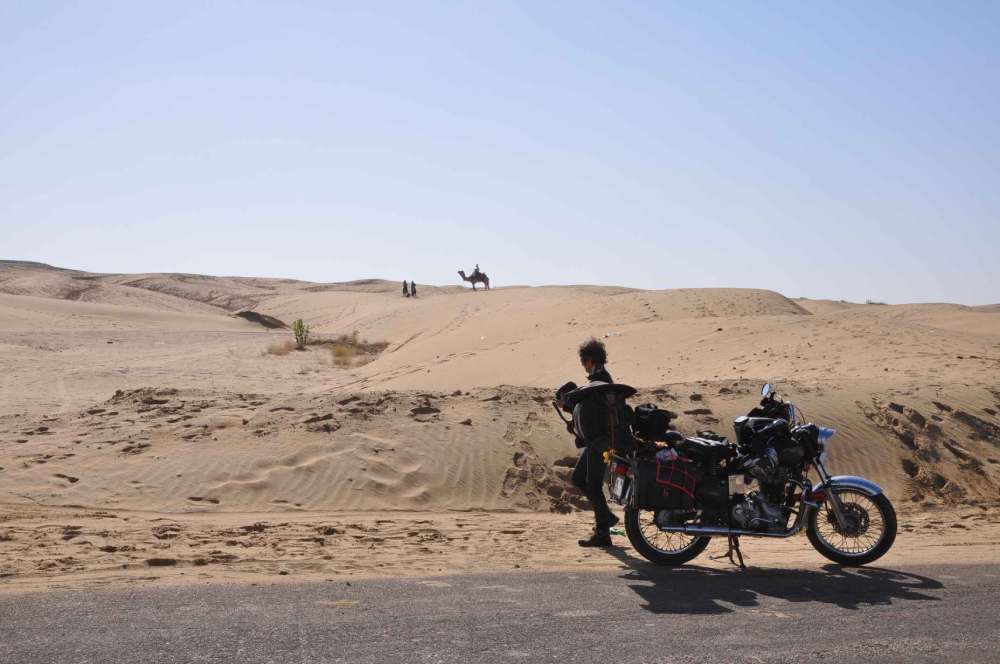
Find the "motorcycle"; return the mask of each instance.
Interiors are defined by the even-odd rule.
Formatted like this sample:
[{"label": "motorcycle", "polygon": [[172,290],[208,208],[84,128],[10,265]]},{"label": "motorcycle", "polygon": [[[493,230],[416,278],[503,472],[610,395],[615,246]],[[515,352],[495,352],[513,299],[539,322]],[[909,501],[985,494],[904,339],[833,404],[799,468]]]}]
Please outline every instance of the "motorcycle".
[{"label": "motorcycle", "polygon": [[[605,488],[611,500],[624,508],[626,535],[637,552],[653,563],[670,566],[685,564],[702,553],[713,537],[727,537],[729,546],[728,559],[744,568],[739,537],[790,538],[805,529],[809,542],[823,556],[844,566],[864,565],[880,558],[892,547],[898,529],[892,503],[878,485],[864,478],[847,475],[831,476],[826,467],[828,448],[836,430],[803,422],[802,412],[767,383],[762,387],[760,405],[734,421],[735,442],[709,431],[689,438],[669,429],[671,413],[646,405],[632,411],[632,444],[609,450]],[[808,475],[814,470],[819,480],[814,484]]]}]

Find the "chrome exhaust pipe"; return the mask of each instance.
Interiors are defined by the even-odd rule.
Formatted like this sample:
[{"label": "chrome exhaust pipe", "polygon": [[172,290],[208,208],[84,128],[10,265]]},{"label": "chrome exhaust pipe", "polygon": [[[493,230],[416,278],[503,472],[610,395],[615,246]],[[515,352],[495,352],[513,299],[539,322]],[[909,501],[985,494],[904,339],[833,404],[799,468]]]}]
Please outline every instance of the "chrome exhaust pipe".
[{"label": "chrome exhaust pipe", "polygon": [[729,528],[718,526],[670,526],[660,528],[661,531],[668,532],[681,533],[696,536],[742,536],[759,537],[782,538],[790,537],[798,532],[801,528],[795,527],[777,532],[759,531]]},{"label": "chrome exhaust pipe", "polygon": [[791,537],[801,531],[806,520],[800,515],[791,528],[775,532],[748,530],[718,526],[685,525],[660,527],[661,531],[687,534],[697,536],[739,536],[781,538]]}]

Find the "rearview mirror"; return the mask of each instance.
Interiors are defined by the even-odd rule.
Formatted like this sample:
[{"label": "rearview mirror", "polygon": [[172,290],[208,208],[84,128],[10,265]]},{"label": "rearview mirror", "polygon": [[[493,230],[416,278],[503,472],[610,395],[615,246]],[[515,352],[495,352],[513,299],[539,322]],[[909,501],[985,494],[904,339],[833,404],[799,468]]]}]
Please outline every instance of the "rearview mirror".
[{"label": "rearview mirror", "polygon": [[761,396],[765,398],[771,395],[773,391],[773,387],[771,383],[765,383],[761,390]]}]

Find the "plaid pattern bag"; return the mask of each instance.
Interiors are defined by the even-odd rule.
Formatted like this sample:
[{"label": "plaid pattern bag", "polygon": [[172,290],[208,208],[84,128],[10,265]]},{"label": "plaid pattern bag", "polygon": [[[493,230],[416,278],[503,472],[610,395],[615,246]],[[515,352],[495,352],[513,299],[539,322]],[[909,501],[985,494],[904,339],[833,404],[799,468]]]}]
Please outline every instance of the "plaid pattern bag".
[{"label": "plaid pattern bag", "polygon": [[693,499],[697,480],[695,474],[690,471],[691,464],[681,459],[666,462],[656,461],[656,483],[678,491]]},{"label": "plaid pattern bag", "polygon": [[698,479],[692,463],[682,459],[676,460],[663,462],[652,460],[638,462],[634,482],[634,489],[638,509],[688,509],[695,504],[694,494]]}]

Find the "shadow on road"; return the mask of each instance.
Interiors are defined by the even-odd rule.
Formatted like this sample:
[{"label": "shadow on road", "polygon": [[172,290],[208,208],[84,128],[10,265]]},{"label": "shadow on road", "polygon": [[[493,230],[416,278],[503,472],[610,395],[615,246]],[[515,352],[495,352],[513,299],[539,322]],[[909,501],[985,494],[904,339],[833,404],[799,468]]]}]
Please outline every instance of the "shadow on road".
[{"label": "shadow on road", "polygon": [[734,610],[722,603],[743,607],[756,607],[762,595],[792,602],[831,604],[846,609],[858,609],[865,606],[889,605],[898,600],[923,601],[940,601],[938,597],[922,592],[943,589],[943,584],[935,579],[910,573],[873,567],[852,568],[829,564],[821,570],[769,569],[752,567],[745,570],[705,568],[691,565],[672,568],[657,566],[629,554],[625,549],[613,548],[605,551],[633,568],[622,577],[635,582],[628,586],[646,602],[646,609],[654,613],[695,614],[715,614],[728,613]]}]

